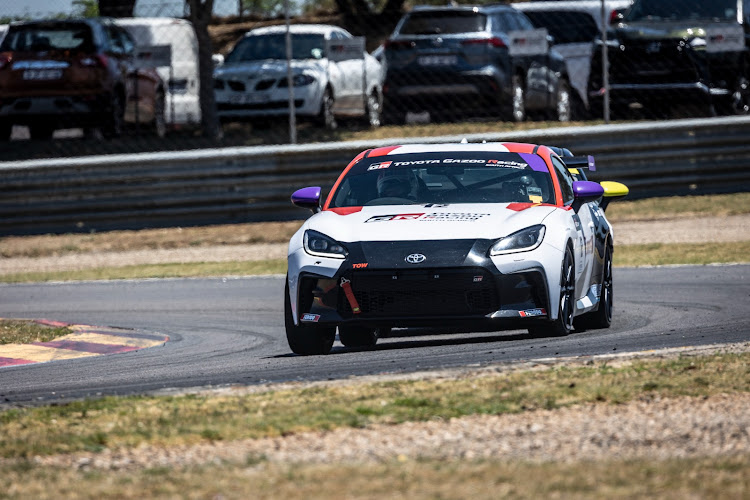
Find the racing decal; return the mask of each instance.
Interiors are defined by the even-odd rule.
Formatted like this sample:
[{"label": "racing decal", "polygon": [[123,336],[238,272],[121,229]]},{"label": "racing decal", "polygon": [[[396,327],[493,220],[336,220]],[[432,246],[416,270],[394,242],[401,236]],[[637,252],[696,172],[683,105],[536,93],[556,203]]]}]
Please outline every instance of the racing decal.
[{"label": "racing decal", "polygon": [[351,288],[351,281],[343,277],[342,276],[340,286],[341,286],[349,303],[354,314],[359,314],[361,311],[358,303]]},{"label": "racing decal", "polygon": [[548,167],[543,158],[535,154],[525,153],[519,153],[519,155],[529,166],[532,170],[536,171],[545,172],[549,172]]},{"label": "racing decal", "polygon": [[308,313],[302,315],[301,321],[306,322],[318,322],[320,318],[320,315],[316,314]]},{"label": "racing decal", "polygon": [[483,276],[474,276],[473,278],[473,282],[481,282],[483,280]]},{"label": "racing decal", "polygon": [[555,205],[544,203],[519,202],[518,202],[510,203],[506,206],[507,209],[519,212],[527,209],[532,207],[541,206],[545,206],[554,207]]},{"label": "racing decal", "polygon": [[546,316],[546,310],[543,308],[534,308],[536,309],[532,309],[521,311],[519,311],[519,315],[522,317],[531,317]]},{"label": "racing decal", "polygon": [[328,209],[325,211],[330,211],[339,215],[344,216],[360,212],[363,207],[361,206],[355,206],[351,207],[341,207]]},{"label": "racing decal", "polygon": [[486,161],[486,166],[494,166],[504,168],[524,169],[528,167],[528,164],[521,162],[512,161],[508,160],[497,160],[491,159]]},{"label": "racing decal", "polygon": [[386,169],[390,167],[392,163],[392,161],[387,161],[385,162],[373,163],[366,169],[369,171],[382,169]]},{"label": "racing decal", "polygon": [[353,263],[352,266],[353,269],[362,269],[367,267],[368,265],[368,263]]},{"label": "racing decal", "polygon": [[447,207],[450,205],[448,204],[429,203],[424,205],[425,208],[442,208]]},{"label": "racing decal", "polygon": [[472,222],[491,214],[488,213],[412,213],[410,214],[397,214],[381,215],[370,217],[365,223],[401,220],[432,221],[451,222]]}]

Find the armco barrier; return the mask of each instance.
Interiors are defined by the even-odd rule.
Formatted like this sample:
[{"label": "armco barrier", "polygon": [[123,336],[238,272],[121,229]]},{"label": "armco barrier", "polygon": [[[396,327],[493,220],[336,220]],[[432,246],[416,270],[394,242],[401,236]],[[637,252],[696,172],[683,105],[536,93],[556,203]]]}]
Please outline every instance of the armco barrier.
[{"label": "armco barrier", "polygon": [[614,180],[626,183],[631,189],[631,198],[672,195],[744,191],[750,190],[750,117],[734,117],[534,130],[514,133],[468,135],[396,140],[345,142],[298,146],[255,147],[25,161],[21,162],[0,162],[0,234],[23,234],[73,232],[116,229],[293,219],[304,219],[309,212],[293,207],[289,201],[290,194],[299,187],[319,185],[327,192],[338,174],[357,153],[367,148],[391,144],[450,142],[509,141],[540,143],[567,147],[577,154],[596,155],[597,170],[591,177],[595,180]]}]

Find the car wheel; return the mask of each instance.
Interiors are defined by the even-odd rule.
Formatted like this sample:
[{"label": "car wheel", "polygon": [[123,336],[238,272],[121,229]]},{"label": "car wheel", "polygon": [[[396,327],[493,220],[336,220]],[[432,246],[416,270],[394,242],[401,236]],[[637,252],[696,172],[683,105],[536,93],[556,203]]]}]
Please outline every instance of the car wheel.
[{"label": "car wheel", "polygon": [[370,347],[375,345],[379,337],[379,329],[357,326],[339,326],[338,330],[339,334],[339,339],[344,346],[351,347]]},{"label": "car wheel", "polygon": [[285,290],[285,327],[288,343],[291,349],[295,354],[304,355],[320,355],[329,353],[333,345],[335,338],[336,328],[325,326],[301,324],[295,326],[292,316],[291,304],[289,293],[288,278]]},{"label": "car wheel", "polygon": [[333,111],[334,99],[330,89],[326,89],[323,95],[319,117],[319,122],[328,130],[335,130],[338,125]]},{"label": "car wheel", "polygon": [[381,118],[382,108],[380,102],[377,92],[373,92],[367,97],[366,107],[367,105],[366,114],[367,119],[370,127],[375,128],[381,126]]},{"label": "car wheel", "polygon": [[534,335],[557,336],[563,336],[569,334],[573,329],[573,324],[575,301],[575,265],[572,251],[570,247],[566,248],[561,268],[560,283],[560,297],[558,303],[558,315],[557,319],[547,324],[529,328],[529,332]]},{"label": "car wheel", "polygon": [[560,122],[567,122],[571,120],[572,109],[571,94],[569,85],[566,80],[561,80],[558,86],[557,94],[555,119]]},{"label": "car wheel", "polygon": [[49,140],[52,138],[55,128],[49,125],[29,125],[30,136],[32,140]]},{"label": "car wheel", "polygon": [[522,122],[526,120],[525,95],[523,81],[520,75],[514,75],[512,79],[511,90],[511,97],[509,117],[509,121],[516,122]]},{"label": "car wheel", "polygon": [[155,133],[158,138],[165,138],[167,130],[165,111],[166,110],[164,94],[158,94],[154,104],[154,121],[153,125]]},{"label": "car wheel", "polygon": [[738,80],[733,91],[728,98],[725,98],[720,106],[719,114],[728,115],[747,115],[750,111],[750,83],[747,78],[742,77]]},{"label": "car wheel", "polygon": [[611,246],[606,246],[603,268],[603,276],[601,286],[600,299],[599,306],[597,310],[581,316],[580,321],[582,327],[596,329],[610,328],[613,312],[613,284],[612,261],[612,255],[613,251]]},{"label": "car wheel", "polygon": [[122,134],[124,126],[124,105],[122,96],[117,91],[113,96],[108,118],[102,130],[104,136],[107,138],[118,137]]}]

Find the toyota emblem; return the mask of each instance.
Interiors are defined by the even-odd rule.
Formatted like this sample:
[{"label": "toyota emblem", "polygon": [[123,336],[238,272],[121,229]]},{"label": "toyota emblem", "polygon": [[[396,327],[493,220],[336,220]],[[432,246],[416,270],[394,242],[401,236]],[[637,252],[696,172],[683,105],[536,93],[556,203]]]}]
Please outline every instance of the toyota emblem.
[{"label": "toyota emblem", "polygon": [[416,253],[415,254],[411,254],[406,257],[405,260],[407,263],[416,264],[424,262],[426,260],[426,256],[422,254]]}]

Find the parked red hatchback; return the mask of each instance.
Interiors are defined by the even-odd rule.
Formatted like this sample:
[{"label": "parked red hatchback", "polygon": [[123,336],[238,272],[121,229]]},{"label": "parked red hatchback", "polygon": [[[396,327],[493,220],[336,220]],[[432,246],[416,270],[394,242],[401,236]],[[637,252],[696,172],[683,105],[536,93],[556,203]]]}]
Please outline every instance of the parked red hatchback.
[{"label": "parked red hatchback", "polygon": [[49,139],[56,129],[79,127],[86,129],[100,129],[105,137],[120,136],[126,122],[153,127],[160,137],[165,133],[164,112],[164,84],[154,68],[140,68],[135,55],[135,44],[128,33],[107,18],[90,19],[37,21],[12,23],[0,47],[0,140],[8,140],[14,124],[29,126],[32,139]]}]

